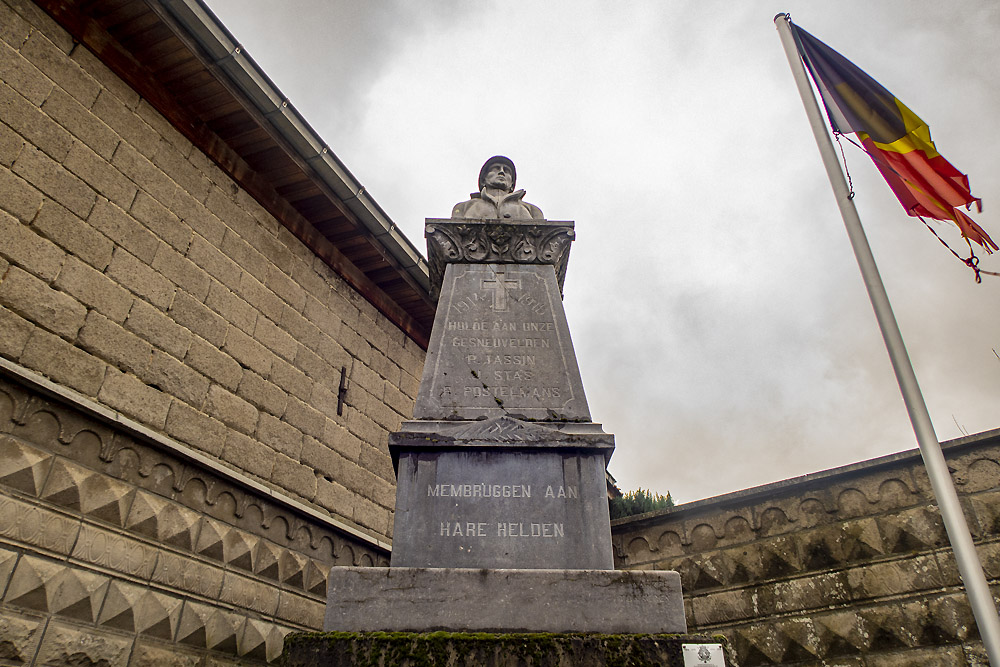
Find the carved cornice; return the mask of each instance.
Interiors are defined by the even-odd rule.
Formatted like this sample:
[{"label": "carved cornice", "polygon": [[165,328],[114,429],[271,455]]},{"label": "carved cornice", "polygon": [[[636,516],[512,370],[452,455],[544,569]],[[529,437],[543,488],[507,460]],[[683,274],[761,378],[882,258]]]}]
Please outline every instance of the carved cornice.
[{"label": "carved cornice", "polygon": [[440,290],[446,265],[450,263],[470,263],[550,264],[554,266],[560,291],[563,286],[568,260],[570,244],[575,238],[574,223],[570,221],[527,220],[502,222],[494,220],[446,219],[426,219],[425,234],[428,245],[431,294],[436,299]]}]

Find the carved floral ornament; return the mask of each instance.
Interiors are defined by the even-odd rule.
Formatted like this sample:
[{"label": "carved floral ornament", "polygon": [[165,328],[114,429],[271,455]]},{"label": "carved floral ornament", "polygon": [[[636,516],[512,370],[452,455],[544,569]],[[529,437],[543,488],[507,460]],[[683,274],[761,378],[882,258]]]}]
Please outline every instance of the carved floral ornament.
[{"label": "carved floral ornament", "polygon": [[428,242],[431,288],[435,295],[440,288],[446,265],[450,263],[469,263],[551,264],[555,267],[560,291],[564,282],[570,246],[575,237],[573,222],[550,222],[545,220],[506,223],[449,219],[428,219],[424,230]]}]

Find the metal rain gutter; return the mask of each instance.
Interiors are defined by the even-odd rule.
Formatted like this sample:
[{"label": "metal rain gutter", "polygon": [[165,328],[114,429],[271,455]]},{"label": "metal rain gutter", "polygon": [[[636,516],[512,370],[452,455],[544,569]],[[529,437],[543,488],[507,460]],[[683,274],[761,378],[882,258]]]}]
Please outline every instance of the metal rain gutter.
[{"label": "metal rain gutter", "polygon": [[423,288],[429,291],[429,274],[427,261],[409,239],[401,233],[396,225],[262,70],[243,50],[228,30],[201,0],[160,0],[161,4],[188,30],[198,43],[265,117],[278,132],[314,170],[397,262]]}]

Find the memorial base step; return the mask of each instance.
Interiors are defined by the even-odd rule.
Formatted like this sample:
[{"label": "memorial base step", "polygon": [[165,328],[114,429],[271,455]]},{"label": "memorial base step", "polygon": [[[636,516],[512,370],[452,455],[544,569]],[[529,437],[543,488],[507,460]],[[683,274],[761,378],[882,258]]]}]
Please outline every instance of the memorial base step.
[{"label": "memorial base step", "polygon": [[622,634],[482,633],[331,632],[294,634],[286,638],[282,666],[287,667],[352,667],[369,666],[418,667],[609,667],[614,665],[684,667],[699,665],[703,667],[737,667],[723,637],[718,636],[653,634],[639,635]]},{"label": "memorial base step", "polygon": [[669,571],[630,571],[600,570],[334,567],[330,572],[324,630],[346,632],[398,631],[417,632],[449,631],[456,632],[527,632],[632,634],[686,633],[686,626],[679,574]]}]

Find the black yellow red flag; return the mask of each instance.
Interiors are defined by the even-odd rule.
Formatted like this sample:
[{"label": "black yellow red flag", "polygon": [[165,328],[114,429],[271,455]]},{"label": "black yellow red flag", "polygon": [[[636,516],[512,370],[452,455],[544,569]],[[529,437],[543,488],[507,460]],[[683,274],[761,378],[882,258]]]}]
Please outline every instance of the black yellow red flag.
[{"label": "black yellow red flag", "polygon": [[938,153],[927,125],[891,93],[858,67],[808,32],[790,23],[800,54],[819,90],[835,133],[855,133],[874,163],[909,215],[955,222],[965,238],[980,245],[989,253],[999,248],[985,231],[959,208],[975,206],[982,211],[981,200],[971,194],[968,177],[959,171]]}]

